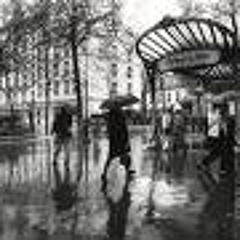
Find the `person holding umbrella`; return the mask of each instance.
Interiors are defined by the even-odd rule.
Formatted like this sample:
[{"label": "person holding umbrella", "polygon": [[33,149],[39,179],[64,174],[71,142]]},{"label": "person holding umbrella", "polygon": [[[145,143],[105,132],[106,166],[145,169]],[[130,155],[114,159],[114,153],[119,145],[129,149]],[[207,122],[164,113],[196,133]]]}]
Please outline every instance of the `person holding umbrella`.
[{"label": "person holding umbrella", "polygon": [[[77,185],[71,181],[70,164],[70,144],[72,137],[71,129],[72,125],[72,113],[69,105],[63,104],[58,110],[56,114],[53,122],[52,131],[51,131],[54,136],[54,146],[53,165],[54,181],[55,185],[52,191],[52,196],[55,203],[55,207],[58,213],[65,211],[67,211],[72,208],[77,201]],[[64,174],[61,174],[58,165],[58,158],[62,150],[65,154],[64,165]]]},{"label": "person holding umbrella", "polygon": [[109,208],[109,216],[107,224],[107,234],[108,240],[120,240],[124,239],[127,222],[128,210],[130,203],[130,198],[129,185],[133,177],[133,171],[131,171],[131,164],[129,136],[124,112],[122,109],[123,106],[131,104],[129,96],[125,97],[112,99],[106,101],[102,104],[102,108],[108,109],[108,112],[106,116],[107,131],[109,142],[109,153],[102,176],[102,190]]}]

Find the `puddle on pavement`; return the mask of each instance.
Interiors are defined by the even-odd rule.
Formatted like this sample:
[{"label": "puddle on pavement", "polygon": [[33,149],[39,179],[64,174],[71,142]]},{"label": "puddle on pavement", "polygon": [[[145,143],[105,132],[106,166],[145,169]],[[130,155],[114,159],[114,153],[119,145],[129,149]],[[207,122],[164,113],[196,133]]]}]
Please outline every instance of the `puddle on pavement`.
[{"label": "puddle on pavement", "polygon": [[[33,172],[28,174],[28,181],[18,182],[17,172],[15,173],[11,188],[6,187],[9,182],[3,179],[3,173],[0,178],[2,184],[0,188],[0,200],[1,204],[0,213],[0,240],[46,240],[50,239],[57,240],[71,240],[70,230],[75,220],[73,217],[74,212],[68,212],[60,217],[56,215],[51,197],[51,192],[46,180],[47,174],[47,165],[40,161],[46,160],[46,155],[43,151],[44,147],[41,146],[41,150],[32,160],[32,155],[21,158],[21,160],[29,158],[26,162],[30,165],[24,165],[19,161],[15,167],[21,169],[23,175],[26,171],[25,166],[35,166]],[[191,172],[191,176],[186,178],[186,181],[181,184],[171,184],[160,178],[155,185],[154,197],[156,214],[161,220],[175,218],[179,221],[185,223],[195,223],[201,209],[205,200],[199,183],[197,183],[193,172]],[[104,235],[106,222],[108,215],[106,205],[101,195],[99,181],[103,164],[106,159],[107,142],[103,138],[99,143],[98,153],[90,152],[90,158],[89,169],[92,169],[89,173],[88,198],[87,203],[79,201],[78,212],[78,223],[75,229],[77,233],[97,235]],[[132,196],[133,202],[129,211],[129,226],[127,230],[128,234],[132,233],[137,229],[142,229],[142,221],[146,213],[149,201],[149,191],[151,182],[149,177],[152,164],[151,162],[152,154],[144,150],[143,143],[140,137],[136,137],[132,142],[132,149],[133,165],[137,173],[137,177],[135,183],[132,188]],[[79,194],[85,196],[86,187],[80,187]],[[45,172],[36,172],[37,167]],[[93,151],[96,151],[96,147],[92,146]],[[99,159],[95,162],[94,157]],[[40,183],[36,180],[41,178]],[[75,161],[71,164],[74,166]],[[23,179],[20,175],[19,179]]]}]

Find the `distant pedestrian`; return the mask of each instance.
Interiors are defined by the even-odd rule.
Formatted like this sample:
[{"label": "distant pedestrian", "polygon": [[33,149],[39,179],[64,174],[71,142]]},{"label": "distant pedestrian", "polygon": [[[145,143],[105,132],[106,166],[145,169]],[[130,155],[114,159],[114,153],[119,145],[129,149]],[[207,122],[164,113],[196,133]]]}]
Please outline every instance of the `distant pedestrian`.
[{"label": "distant pedestrian", "polygon": [[97,165],[99,163],[100,153],[101,155],[101,150],[100,146],[99,139],[95,138],[93,140],[93,155],[94,163]]},{"label": "distant pedestrian", "polygon": [[35,130],[34,115],[34,113],[32,109],[29,109],[28,114],[29,126],[32,134],[33,132],[34,134]]},{"label": "distant pedestrian", "polygon": [[226,136],[228,135],[227,130],[227,122],[228,118],[226,112],[226,106],[221,106],[221,108],[217,109],[218,108],[214,107],[214,111],[212,114],[210,118],[210,122],[208,128],[207,147],[208,151],[208,155],[203,159],[202,164],[203,167],[207,167],[211,165],[214,161],[222,156],[225,145]]},{"label": "distant pedestrian", "polygon": [[[53,170],[55,182],[55,186],[52,192],[53,194],[53,199],[54,199],[57,212],[67,211],[67,210],[71,209],[77,200],[77,188],[76,184],[72,183],[71,180],[69,158],[70,151],[69,149],[70,141],[72,136],[71,132],[72,122],[72,114],[68,106],[65,105],[60,107],[55,116],[52,128],[52,133],[54,136],[54,143]],[[57,163],[59,155],[63,149],[65,156],[65,160],[64,173],[62,177],[60,171],[58,168]]]},{"label": "distant pedestrian", "polygon": [[57,163],[57,159],[62,149],[64,150],[65,154],[65,161],[66,165],[69,160],[69,145],[72,135],[71,131],[72,123],[72,115],[68,106],[64,105],[65,106],[61,106],[59,110],[56,114],[53,122],[52,131],[51,131],[54,136],[54,150],[53,163],[55,164]]},{"label": "distant pedestrian", "polygon": [[185,141],[186,126],[185,121],[182,110],[177,110],[174,114],[172,127],[171,132],[171,144],[172,154],[170,158],[171,164],[170,163],[171,167],[172,176],[173,180],[180,181],[181,181],[183,176],[186,162],[187,154],[187,147]]},{"label": "distant pedestrian", "polygon": [[210,190],[208,200],[205,205],[203,210],[203,214],[205,214],[207,219],[211,219],[216,221],[218,227],[218,231],[219,235],[218,239],[231,239],[233,230],[234,208],[234,198],[235,190],[234,192],[235,172],[235,155],[234,146],[236,145],[235,134],[235,120],[231,116],[227,115],[226,106],[221,109],[221,118],[220,131],[218,143],[218,146],[215,146],[209,154],[202,162],[202,166],[199,167],[209,176],[211,173],[209,168],[212,163],[218,160],[220,167],[219,176],[215,183]]}]

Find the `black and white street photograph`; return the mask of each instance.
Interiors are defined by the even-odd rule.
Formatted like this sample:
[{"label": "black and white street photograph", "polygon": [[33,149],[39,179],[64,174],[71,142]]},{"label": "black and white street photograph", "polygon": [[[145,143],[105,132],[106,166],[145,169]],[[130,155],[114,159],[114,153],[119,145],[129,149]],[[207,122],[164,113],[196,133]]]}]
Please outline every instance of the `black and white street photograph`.
[{"label": "black and white street photograph", "polygon": [[0,0],[0,240],[240,240],[240,0],[20,0]]}]

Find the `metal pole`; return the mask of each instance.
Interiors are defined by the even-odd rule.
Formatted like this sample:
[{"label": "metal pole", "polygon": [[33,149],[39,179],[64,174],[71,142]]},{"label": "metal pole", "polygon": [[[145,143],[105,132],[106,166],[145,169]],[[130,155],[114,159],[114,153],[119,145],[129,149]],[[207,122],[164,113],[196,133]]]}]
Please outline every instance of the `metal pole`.
[{"label": "metal pole", "polygon": [[69,39],[71,47],[72,53],[73,72],[75,89],[77,102],[77,126],[78,132],[77,136],[78,156],[79,166],[77,180],[78,182],[81,178],[82,174],[82,167],[83,161],[82,163],[83,155],[83,137],[82,137],[84,132],[83,129],[83,124],[82,122],[83,118],[82,93],[81,82],[79,65],[78,56],[77,34],[77,14],[75,8],[75,1],[73,0],[71,1],[72,7],[72,14],[70,18],[70,32]]},{"label": "metal pole", "polygon": [[86,190],[86,197],[88,194],[88,181],[89,163],[89,155],[88,157],[89,151],[88,152],[89,144],[89,105],[89,94],[88,69],[88,43],[89,42],[85,41],[85,47],[84,45],[85,55],[85,172]]},{"label": "metal pole", "polygon": [[[232,66],[233,90],[236,85],[238,89],[239,88],[238,69],[238,65],[237,61],[238,55],[238,27],[236,17],[236,1],[234,0],[231,3],[232,8],[233,8],[230,16],[231,20],[232,27],[233,33],[233,39],[232,60]],[[239,203],[237,200],[238,198],[237,193],[239,192],[238,177],[235,177],[235,181],[234,186],[235,184],[234,191],[235,196],[234,203],[234,209],[233,216],[231,220],[234,227],[231,229],[235,232],[235,236],[231,236],[232,238],[239,239],[240,235],[240,230],[239,232],[240,225],[240,221],[236,215],[235,215],[239,208]],[[239,162],[239,152],[235,152],[235,173],[239,172],[240,165]],[[238,123],[239,117],[239,100],[237,97],[236,103],[237,107],[236,116],[236,128],[238,128],[239,122]],[[236,138],[238,138],[238,136],[236,133]],[[235,223],[232,222],[234,221]]]},{"label": "metal pole", "polygon": [[154,63],[153,65],[149,66],[145,66],[149,80],[151,90],[152,112],[152,123],[154,131],[153,133],[154,149],[154,159],[152,159],[152,172],[151,179],[152,183],[151,184],[151,188],[149,194],[149,206],[148,210],[146,214],[147,218],[149,218],[151,219],[153,215],[154,209],[153,195],[155,187],[156,168],[156,164],[158,160],[158,158],[157,160],[158,155],[156,152],[157,141],[156,126],[157,121],[156,120],[157,115],[156,114],[156,103],[155,90],[156,92],[155,85],[155,81],[156,67]]},{"label": "metal pole", "polygon": [[[44,48],[45,54],[44,58],[45,62],[44,69],[45,67],[45,134],[48,135],[49,133],[49,114],[50,96],[50,86],[49,71],[49,43],[46,43]],[[45,25],[43,28],[43,39],[48,38],[47,26]],[[47,16],[48,20],[47,19],[47,24],[49,24],[49,12],[47,12]],[[47,10],[49,11],[49,9]]]}]

